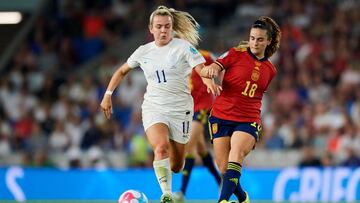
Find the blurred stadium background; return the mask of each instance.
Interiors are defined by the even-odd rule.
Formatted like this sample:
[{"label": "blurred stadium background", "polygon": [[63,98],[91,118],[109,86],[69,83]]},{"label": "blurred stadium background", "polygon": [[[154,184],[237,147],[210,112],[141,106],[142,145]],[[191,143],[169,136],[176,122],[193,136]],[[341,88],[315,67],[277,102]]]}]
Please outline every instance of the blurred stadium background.
[{"label": "blurred stadium background", "polygon": [[[280,51],[271,59],[278,69],[278,73],[263,101],[263,126],[262,139],[245,163],[242,180],[252,199],[264,201],[329,202],[348,201],[360,201],[360,0],[242,0],[171,0],[0,0],[0,201],[51,200],[101,200],[116,201],[121,192],[128,189],[140,189],[154,201],[161,194],[152,173],[152,152],[146,142],[141,121],[140,107],[146,83],[140,70],[133,71],[119,87],[113,97],[114,112],[112,121],[106,121],[99,109],[99,103],[112,73],[139,45],[148,42],[151,38],[147,30],[149,14],[156,6],[162,4],[191,13],[200,22],[202,39],[200,47],[218,55],[247,37],[249,25],[260,15],[270,15],[280,24],[283,33]],[[189,186],[189,199],[216,201],[217,187],[210,176],[200,165],[196,169]],[[174,190],[179,188],[180,175],[175,175]]]}]

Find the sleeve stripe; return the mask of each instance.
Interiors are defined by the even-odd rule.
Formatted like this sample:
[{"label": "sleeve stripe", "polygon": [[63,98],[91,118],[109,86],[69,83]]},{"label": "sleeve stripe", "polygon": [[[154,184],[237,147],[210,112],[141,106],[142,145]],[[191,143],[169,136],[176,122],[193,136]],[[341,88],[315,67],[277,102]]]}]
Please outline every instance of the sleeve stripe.
[{"label": "sleeve stripe", "polygon": [[217,60],[213,63],[215,63],[221,68],[221,72],[222,71],[225,69],[223,65],[218,61]]}]

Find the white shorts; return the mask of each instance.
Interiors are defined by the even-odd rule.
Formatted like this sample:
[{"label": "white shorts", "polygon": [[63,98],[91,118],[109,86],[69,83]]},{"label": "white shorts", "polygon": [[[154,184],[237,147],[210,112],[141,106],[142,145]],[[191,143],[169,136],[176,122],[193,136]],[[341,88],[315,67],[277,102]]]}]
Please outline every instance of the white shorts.
[{"label": "white shorts", "polygon": [[169,114],[164,114],[160,112],[156,111],[143,110],[142,114],[142,118],[143,124],[145,131],[150,127],[155,124],[158,123],[163,123],[167,125],[169,129],[170,133],[169,138],[174,141],[182,144],[186,144],[189,140],[190,139],[191,125],[193,115],[193,111],[185,111],[181,114],[177,113],[173,115]]}]

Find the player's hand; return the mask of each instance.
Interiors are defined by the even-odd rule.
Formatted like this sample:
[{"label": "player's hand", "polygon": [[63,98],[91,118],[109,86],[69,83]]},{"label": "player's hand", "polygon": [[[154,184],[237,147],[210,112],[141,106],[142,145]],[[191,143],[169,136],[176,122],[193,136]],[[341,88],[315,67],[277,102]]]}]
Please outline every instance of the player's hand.
[{"label": "player's hand", "polygon": [[110,119],[112,111],[112,105],[111,96],[105,94],[100,105],[101,106],[101,110],[102,110],[104,114],[107,119]]},{"label": "player's hand", "polygon": [[222,87],[219,85],[215,83],[214,79],[203,79],[204,84],[207,86],[207,92],[210,93],[210,92],[215,96],[221,95],[220,94],[221,90],[222,92]]},{"label": "player's hand", "polygon": [[203,77],[208,78],[213,78],[217,77],[219,73],[219,68],[215,65],[216,66],[212,65],[209,65],[211,66],[207,66],[201,69],[200,75]]}]

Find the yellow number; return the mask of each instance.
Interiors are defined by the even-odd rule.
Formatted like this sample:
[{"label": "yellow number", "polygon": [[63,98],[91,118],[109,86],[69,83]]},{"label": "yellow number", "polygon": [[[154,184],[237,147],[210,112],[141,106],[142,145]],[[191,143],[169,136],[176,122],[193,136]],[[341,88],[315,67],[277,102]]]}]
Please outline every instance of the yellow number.
[{"label": "yellow number", "polygon": [[250,83],[250,81],[246,81],[246,85],[245,90],[241,93],[245,96],[247,96],[247,91],[249,87]]},{"label": "yellow number", "polygon": [[[254,97],[256,89],[257,89],[257,84],[255,83],[252,84],[252,86],[250,81],[246,81],[246,86],[243,92],[241,93],[245,96]],[[249,86],[250,87],[250,91],[249,88]],[[251,88],[250,86],[251,85]]]},{"label": "yellow number", "polygon": [[256,89],[257,89],[257,85],[255,82],[254,85],[253,83],[249,92],[249,96],[252,97],[254,97]]}]

